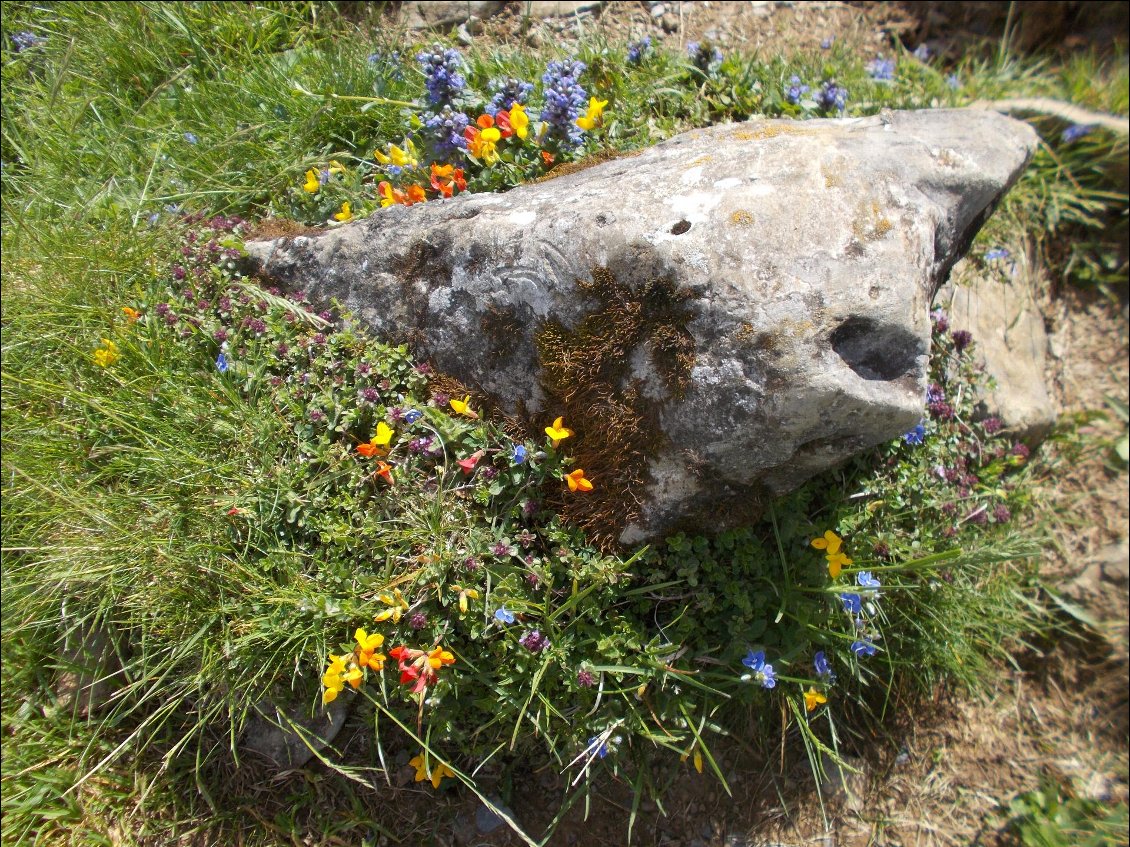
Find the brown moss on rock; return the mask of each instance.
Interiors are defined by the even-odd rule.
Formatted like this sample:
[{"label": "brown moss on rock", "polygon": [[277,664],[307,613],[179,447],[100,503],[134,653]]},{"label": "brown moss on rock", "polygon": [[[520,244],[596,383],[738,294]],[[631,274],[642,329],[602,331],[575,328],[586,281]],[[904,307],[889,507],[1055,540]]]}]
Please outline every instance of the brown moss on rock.
[{"label": "brown moss on rock", "polygon": [[576,464],[594,484],[594,491],[583,496],[562,491],[555,506],[603,547],[614,547],[624,526],[638,520],[642,509],[640,493],[648,477],[648,462],[666,443],[659,421],[659,402],[646,396],[644,380],[632,371],[633,353],[643,348],[669,396],[678,399],[686,389],[695,359],[695,342],[686,326],[692,314],[687,302],[692,293],[678,287],[669,276],[655,276],[637,287],[618,281],[609,268],[596,267],[588,280],[576,280],[577,287],[596,298],[599,305],[570,329],[556,321],[547,321],[535,336],[542,369],[542,381],[553,416],[560,415],[577,431],[577,441],[569,445]]}]

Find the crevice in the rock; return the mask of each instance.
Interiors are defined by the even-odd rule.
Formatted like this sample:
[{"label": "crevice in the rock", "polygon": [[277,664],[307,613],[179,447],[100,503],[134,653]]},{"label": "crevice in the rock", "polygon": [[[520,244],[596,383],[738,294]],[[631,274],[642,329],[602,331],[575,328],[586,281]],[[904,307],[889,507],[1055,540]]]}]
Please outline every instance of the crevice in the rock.
[{"label": "crevice in the rock", "polygon": [[854,316],[845,320],[831,333],[830,340],[832,348],[855,373],[867,380],[892,381],[913,371],[917,366],[918,360],[925,352],[919,339],[901,327],[879,323],[871,318]]}]

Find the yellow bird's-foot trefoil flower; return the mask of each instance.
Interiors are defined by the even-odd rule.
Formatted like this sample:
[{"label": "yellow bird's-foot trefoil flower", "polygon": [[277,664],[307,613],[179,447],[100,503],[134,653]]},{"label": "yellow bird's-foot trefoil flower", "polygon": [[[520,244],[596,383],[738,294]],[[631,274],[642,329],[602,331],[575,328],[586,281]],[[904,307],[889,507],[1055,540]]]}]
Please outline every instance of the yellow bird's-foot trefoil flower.
[{"label": "yellow bird's-foot trefoil flower", "polygon": [[410,606],[403,596],[399,589],[394,589],[392,595],[386,593],[378,595],[378,600],[389,607],[376,615],[374,620],[378,622],[386,621],[392,619],[394,623],[399,623],[403,613],[409,610]]},{"label": "yellow bird's-foot trefoil flower", "polygon": [[607,100],[602,101],[591,96],[586,114],[575,121],[576,125],[589,132],[602,123],[602,114],[604,109],[608,104]]},{"label": "yellow bird's-foot trefoil flower", "polygon": [[349,201],[345,201],[342,205],[341,210],[333,215],[334,220],[341,222],[349,222],[353,217],[351,209],[351,205]]},{"label": "yellow bird's-foot trefoil flower", "polygon": [[563,417],[557,417],[552,425],[545,428],[545,432],[550,439],[554,448],[558,447],[561,441],[573,436],[575,434],[573,430],[564,427],[563,422]]},{"label": "yellow bird's-foot trefoil flower", "polygon": [[570,491],[584,493],[593,491],[593,484],[590,480],[585,478],[585,473],[583,469],[577,469],[564,476]]},{"label": "yellow bird's-foot trefoil flower", "polygon": [[444,763],[435,763],[429,775],[426,755],[422,752],[409,761],[410,765],[416,769],[415,782],[429,780],[435,789],[438,789],[441,782],[444,778],[450,778],[455,776],[454,771]]},{"label": "yellow bird's-foot trefoil flower", "polygon": [[120,358],[120,354],[115,343],[109,339],[103,338],[101,346],[94,351],[93,355],[93,359],[96,365],[100,367],[105,368],[113,364]]}]

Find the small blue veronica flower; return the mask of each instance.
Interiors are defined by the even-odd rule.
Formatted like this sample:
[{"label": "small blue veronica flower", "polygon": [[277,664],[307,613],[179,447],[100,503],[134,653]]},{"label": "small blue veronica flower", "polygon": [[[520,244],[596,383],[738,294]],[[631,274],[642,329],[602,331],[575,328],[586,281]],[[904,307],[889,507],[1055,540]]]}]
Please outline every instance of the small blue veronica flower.
[{"label": "small blue veronica flower", "polygon": [[513,452],[512,457],[512,464],[519,465],[525,462],[528,456],[527,448],[523,445],[516,445]]},{"label": "small blue veronica flower", "polygon": [[823,651],[818,651],[814,656],[814,666],[817,676],[835,678],[829,661]]},{"label": "small blue veronica flower", "polygon": [[1081,125],[1075,124],[1064,129],[1061,135],[1061,139],[1064,144],[1070,144],[1082,138],[1090,133],[1095,127],[1091,125]]},{"label": "small blue veronica flower", "polygon": [[918,46],[913,52],[913,56],[921,62],[925,62],[931,57],[931,52],[928,46],[924,43]]},{"label": "small blue veronica flower", "polygon": [[823,39],[820,46],[822,50],[826,50],[831,49],[834,42],[834,37],[828,37]]},{"label": "small blue veronica flower", "polygon": [[869,75],[877,81],[889,81],[893,79],[896,66],[895,60],[878,57],[870,62],[867,67]]},{"label": "small blue veronica flower", "polygon": [[857,657],[870,656],[874,656],[878,650],[876,646],[869,638],[863,638],[852,643],[850,649]]},{"label": "small blue veronica flower", "polygon": [[494,618],[501,623],[510,624],[514,623],[516,619],[514,613],[506,609],[505,606],[501,606],[494,612]]},{"label": "small blue veronica flower", "polygon": [[198,137],[194,133],[190,132],[185,132],[183,135],[184,140],[190,144],[194,144],[198,143]]},{"label": "small blue veronica flower", "polygon": [[772,665],[765,662],[765,651],[755,651],[750,650],[741,663],[750,669],[754,673],[743,675],[742,679],[756,681],[764,688],[771,689],[776,686],[776,675]]},{"label": "small blue veronica flower", "polygon": [[990,250],[985,253],[984,258],[987,261],[991,261],[1007,259],[1010,255],[1010,252],[1005,248],[998,247]]},{"label": "small blue veronica flower", "polygon": [[215,365],[218,371],[222,373],[226,372],[229,368],[229,364],[226,355],[222,352],[220,352],[215,361]]},{"label": "small blue veronica flower", "polygon": [[147,219],[148,223],[151,227],[156,225],[158,223],[160,216],[158,212],[154,212],[149,215]]},{"label": "small blue veronica flower", "polygon": [[956,73],[951,75],[947,76],[945,81],[948,87],[954,90],[958,89],[962,85],[959,78]]},{"label": "small blue veronica flower", "polygon": [[790,85],[786,93],[786,100],[793,105],[799,104],[802,98],[810,92],[810,86],[804,84],[797,75],[792,75],[789,81]]},{"label": "small blue veronica flower", "polygon": [[914,446],[921,445],[924,441],[925,434],[926,430],[923,424],[920,423],[902,436],[905,443]]},{"label": "small blue veronica flower", "polygon": [[15,52],[19,53],[36,46],[47,43],[47,38],[37,35],[30,31],[21,31],[10,36],[13,43]]},{"label": "small blue veronica flower", "polygon": [[862,571],[857,574],[857,583],[862,587],[868,589],[878,589],[881,585],[880,581],[872,575],[871,571]]},{"label": "small blue veronica flower", "polygon": [[417,409],[411,409],[404,416],[405,423],[412,424],[421,419],[424,413]]},{"label": "small blue veronica flower", "polygon": [[594,752],[598,757],[602,759],[608,755],[609,749],[607,742],[602,742],[599,737],[592,737],[588,739],[588,752]]},{"label": "small blue veronica flower", "polygon": [[855,593],[840,593],[840,597],[845,611],[853,615],[857,615],[861,613],[862,607],[862,603],[860,595]]},{"label": "small blue veronica flower", "polygon": [[821,90],[816,94],[816,101],[820,108],[826,111],[837,111],[841,113],[845,111],[848,93],[847,89],[836,84],[834,80],[827,80],[823,82]]}]

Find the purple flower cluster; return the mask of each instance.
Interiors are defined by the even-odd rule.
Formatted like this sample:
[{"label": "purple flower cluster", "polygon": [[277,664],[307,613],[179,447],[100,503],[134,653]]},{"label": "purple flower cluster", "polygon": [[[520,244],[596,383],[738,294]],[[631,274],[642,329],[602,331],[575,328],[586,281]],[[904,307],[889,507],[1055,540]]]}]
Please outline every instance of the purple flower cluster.
[{"label": "purple flower cluster", "polygon": [[484,109],[485,113],[494,116],[501,110],[509,110],[516,103],[525,105],[534,89],[534,84],[514,78],[491,80],[489,87],[493,94],[492,98]]},{"label": "purple flower cluster", "polygon": [[425,84],[430,102],[438,106],[450,104],[465,87],[466,81],[460,72],[463,64],[461,55],[452,48],[441,50],[438,46],[434,46],[431,51],[423,51],[416,56],[425,76]]},{"label": "purple flower cluster", "polygon": [[651,40],[650,36],[645,36],[638,41],[629,44],[627,52],[627,61],[631,64],[641,64],[645,55],[647,54],[651,46]]},{"label": "purple flower cluster", "polygon": [[944,334],[948,331],[949,327],[948,317],[944,310],[939,307],[931,312],[930,315],[934,327],[934,331],[940,334]]},{"label": "purple flower cluster", "polygon": [[577,682],[580,687],[586,688],[590,688],[594,686],[596,681],[595,677],[592,672],[586,669],[582,669],[577,672]]},{"label": "purple flower cluster", "polygon": [[872,79],[879,81],[889,81],[893,79],[896,66],[895,60],[878,57],[868,64],[867,70]]},{"label": "purple flower cluster", "polygon": [[1075,142],[1089,134],[1096,128],[1092,125],[1081,125],[1075,124],[1064,129],[1061,135],[1061,141],[1065,144],[1070,144]]},{"label": "purple flower cluster", "polygon": [[435,154],[442,159],[446,159],[467,149],[467,141],[464,135],[464,131],[470,123],[470,119],[465,113],[455,110],[449,105],[445,105],[440,111],[429,116],[424,120],[424,124],[435,139],[434,144]]},{"label": "purple flower cluster", "polygon": [[955,331],[952,335],[955,351],[959,354],[963,352],[972,342],[973,338],[971,332],[964,330]]},{"label": "purple flower cluster", "polygon": [[834,80],[828,80],[823,83],[821,90],[817,93],[816,100],[821,109],[828,111],[837,111],[841,113],[845,111],[848,92],[845,88],[836,84]]},{"label": "purple flower cluster", "polygon": [[21,31],[10,36],[13,43],[15,52],[19,53],[36,46],[44,44],[48,41],[46,38],[37,35],[29,31]]},{"label": "purple flower cluster", "polygon": [[519,643],[524,647],[531,652],[536,653],[541,652],[550,647],[550,639],[535,629],[527,632],[519,639]]},{"label": "purple flower cluster", "polygon": [[693,65],[705,74],[718,68],[723,60],[723,54],[709,42],[689,42],[687,46],[687,51]]},{"label": "purple flower cluster", "polygon": [[808,85],[804,84],[798,76],[794,75],[789,79],[790,85],[786,93],[786,100],[791,104],[795,105],[799,104],[802,98],[809,93],[811,89]]},{"label": "purple flower cluster", "polygon": [[541,112],[540,119],[548,125],[548,134],[566,144],[576,146],[581,143],[582,131],[575,122],[587,105],[587,93],[578,80],[586,67],[584,63],[575,60],[551,61],[543,75],[545,107]]}]

